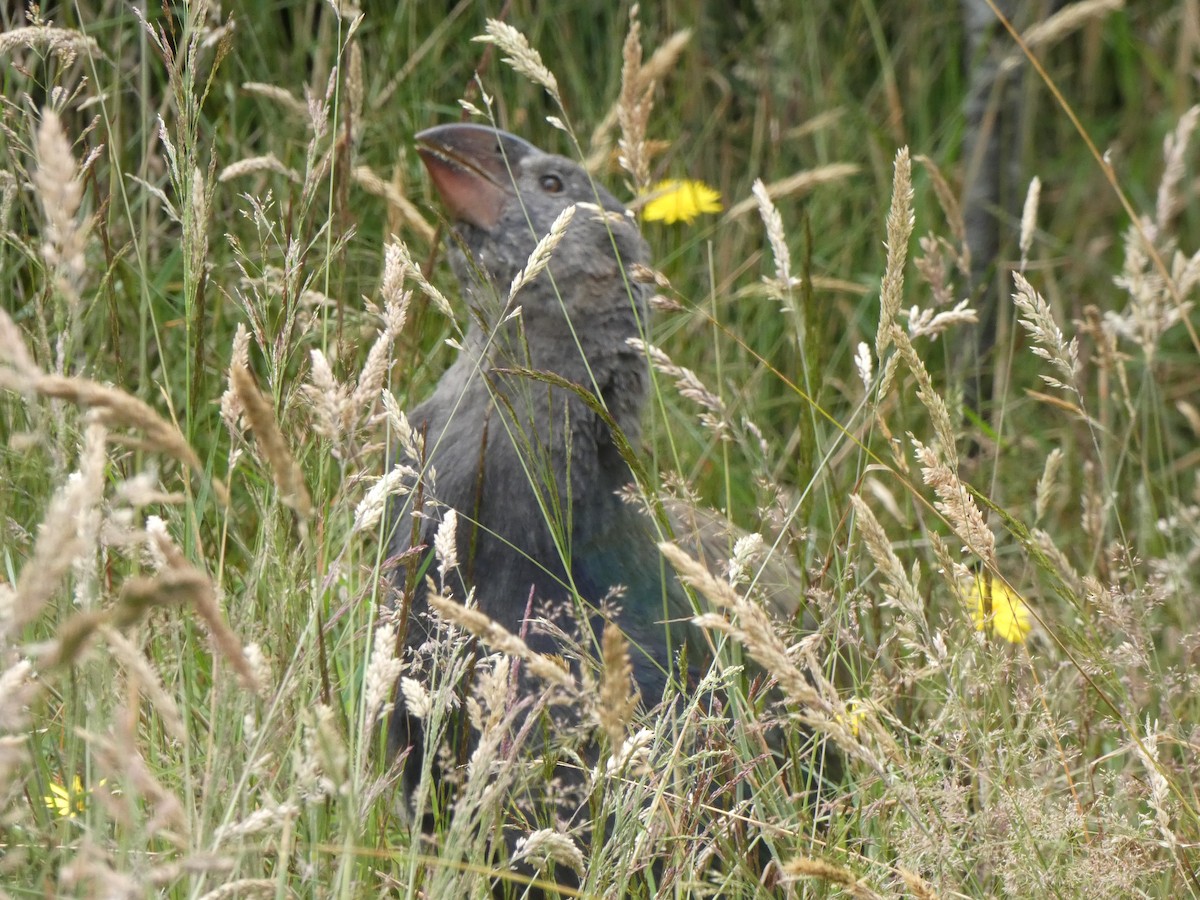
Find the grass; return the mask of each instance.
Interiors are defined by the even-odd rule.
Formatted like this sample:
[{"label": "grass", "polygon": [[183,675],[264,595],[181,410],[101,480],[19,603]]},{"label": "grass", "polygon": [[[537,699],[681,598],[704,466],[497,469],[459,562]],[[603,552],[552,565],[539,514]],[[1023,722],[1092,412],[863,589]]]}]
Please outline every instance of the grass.
[{"label": "grass", "polygon": [[[731,896],[1196,896],[1197,584],[1200,508],[1195,247],[1200,243],[1190,119],[1198,14],[1193,3],[1146,2],[1100,15],[1035,51],[1046,76],[1023,69],[1021,165],[1042,184],[1027,254],[1004,251],[993,408],[983,420],[965,411],[955,361],[970,326],[942,318],[936,334],[918,333],[910,308],[943,315],[968,294],[954,211],[938,200],[936,179],[961,187],[965,60],[955,5],[763,2],[705,7],[669,1],[641,14],[646,59],[681,28],[692,32],[654,91],[649,178],[700,177],[720,191],[729,212],[684,225],[642,224],[677,311],[658,314],[653,341],[664,351],[641,458],[668,493],[695,494],[804,571],[805,601],[819,617],[817,672],[843,657],[837,697],[771,699],[762,715],[802,716],[846,750],[846,775],[816,809],[804,792],[787,793],[755,751],[752,729],[713,727],[707,701],[728,686],[736,705],[765,705],[719,665],[706,692],[676,698],[670,711],[625,722],[627,779],[597,778],[594,815],[609,839],[569,846],[530,828],[559,861],[581,852],[588,895]],[[402,410],[428,395],[466,318],[435,238],[437,207],[410,146],[420,127],[458,119],[476,72],[504,126],[549,149],[572,149],[546,116],[565,117],[585,150],[619,96],[628,5],[512,3],[507,15],[556,76],[563,106],[473,38],[486,28],[479,4],[395,4],[355,19],[316,2],[251,5],[232,18],[207,3],[145,13],[108,1],[43,10],[60,32],[0,11],[0,298],[0,896],[487,896],[490,860],[477,827],[499,813],[486,778],[467,778],[463,810],[444,821],[439,854],[410,837],[385,768],[375,711],[396,677],[378,628],[388,593],[377,483],[398,433],[378,398],[386,387]],[[764,227],[759,203],[734,216],[754,186],[812,170],[832,179],[773,199],[781,227]],[[1016,592],[1029,607],[1030,633],[1010,642],[975,620]],[[450,320],[386,250],[395,234],[453,306]],[[774,646],[745,609],[724,628],[760,658]],[[528,759],[500,741],[489,752],[515,755],[498,782],[515,790],[529,778]],[[601,157],[600,180],[632,200],[615,160]],[[807,658],[793,648],[774,674],[804,671]],[[650,848],[667,862],[658,874],[638,871]],[[462,647],[449,641],[446,666],[462,665]],[[795,286],[778,278],[785,246]],[[681,393],[686,368],[705,390]]]}]

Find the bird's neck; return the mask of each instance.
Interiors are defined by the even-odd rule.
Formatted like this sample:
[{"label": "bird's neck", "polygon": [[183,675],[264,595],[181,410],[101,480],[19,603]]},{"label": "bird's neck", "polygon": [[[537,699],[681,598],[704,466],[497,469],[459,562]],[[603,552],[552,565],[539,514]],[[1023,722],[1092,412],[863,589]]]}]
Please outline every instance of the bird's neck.
[{"label": "bird's neck", "polygon": [[629,338],[641,337],[642,311],[622,289],[602,302],[577,303],[568,295],[548,303],[523,305],[520,315],[500,318],[500,326],[490,326],[476,320],[468,332],[466,350],[485,369],[526,369],[558,376],[597,395],[629,438],[636,439],[649,381],[647,364],[643,353],[628,343]]}]

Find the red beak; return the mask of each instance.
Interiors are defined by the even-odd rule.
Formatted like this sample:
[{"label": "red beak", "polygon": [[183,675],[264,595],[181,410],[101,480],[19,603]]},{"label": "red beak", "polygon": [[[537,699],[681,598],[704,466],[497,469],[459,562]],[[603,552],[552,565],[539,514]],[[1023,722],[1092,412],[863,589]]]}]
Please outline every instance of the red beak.
[{"label": "red beak", "polygon": [[416,134],[417,150],[452,219],[489,230],[495,226],[506,204],[515,194],[512,172],[522,158],[539,151],[529,143],[508,133],[484,126],[465,124],[452,124],[431,128]]}]

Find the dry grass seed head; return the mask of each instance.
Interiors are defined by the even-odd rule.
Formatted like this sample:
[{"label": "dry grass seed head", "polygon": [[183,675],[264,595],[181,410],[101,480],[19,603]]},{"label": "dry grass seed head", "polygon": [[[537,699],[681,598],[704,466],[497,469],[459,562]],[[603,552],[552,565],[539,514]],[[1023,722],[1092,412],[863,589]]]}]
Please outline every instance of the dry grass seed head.
[{"label": "dry grass seed head", "polygon": [[1040,199],[1041,185],[1040,179],[1035,176],[1030,182],[1024,204],[1021,218],[1018,244],[1021,256],[1021,270],[1026,269],[1028,258],[1036,228],[1037,212]]},{"label": "dry grass seed head", "polygon": [[550,829],[538,829],[517,841],[512,859],[513,862],[525,860],[535,864],[542,870],[551,862],[568,868],[582,876],[585,871],[585,862],[582,850],[569,835]]},{"label": "dry grass seed head", "polygon": [[647,128],[653,104],[654,81],[642,77],[642,48],[640,38],[639,6],[635,3],[630,10],[630,25],[624,42],[621,91],[616,109],[621,132],[618,144],[618,163],[631,175],[634,194],[641,194],[648,190],[650,185],[649,155],[647,148]]},{"label": "dry grass seed head", "polygon": [[598,713],[600,724],[608,737],[610,752],[614,756],[624,744],[625,734],[636,710],[639,698],[633,676],[627,640],[617,625],[610,621],[605,623],[602,639],[603,668]]},{"label": "dry grass seed head", "polygon": [[280,494],[280,501],[291,508],[302,518],[310,517],[312,510],[311,502],[304,480],[302,471],[287,445],[271,406],[258,389],[247,367],[235,364],[231,369],[231,385],[241,403],[246,420],[256,439],[264,457],[270,466],[274,482]]},{"label": "dry grass seed head", "polygon": [[[835,163],[809,170],[799,172],[784,178],[764,185],[764,193],[772,201],[807,193],[821,185],[842,181],[860,171],[861,167],[855,164],[843,163]],[[731,206],[726,215],[726,219],[731,220],[743,217],[747,214],[760,208],[760,202],[757,196],[753,195]]]},{"label": "dry grass seed head", "polygon": [[375,528],[382,519],[391,496],[409,494],[419,477],[417,471],[405,465],[397,464],[373,484],[355,510],[352,533],[357,533]]},{"label": "dry grass seed head", "polygon": [[884,604],[895,606],[916,622],[924,623],[924,600],[916,584],[912,582],[892,547],[886,533],[871,509],[859,494],[852,494],[850,499],[855,511],[858,527],[869,554],[886,582],[889,592],[885,597]]},{"label": "dry grass seed head", "polygon": [[156,710],[165,730],[174,739],[183,743],[187,738],[187,733],[179,708],[174,699],[167,691],[158,672],[142,652],[116,629],[108,625],[102,625],[99,632],[113,657],[125,671],[130,680],[136,679],[138,691],[145,694],[152,707]]},{"label": "dry grass seed head", "polygon": [[472,38],[477,42],[494,44],[506,55],[502,60],[520,74],[541,86],[561,105],[559,89],[554,75],[544,64],[538,52],[530,46],[527,39],[521,32],[509,25],[496,19],[488,19],[485,26],[486,34]]},{"label": "dry grass seed head", "polygon": [[[29,706],[39,689],[32,662],[27,659],[19,659],[0,674],[0,733],[13,733],[24,731],[28,726],[30,714]],[[5,787],[3,778],[0,778],[0,797]]]},{"label": "dry grass seed head", "polygon": [[122,586],[120,603],[114,612],[114,623],[119,627],[140,619],[144,610],[155,607],[169,607],[189,603],[205,624],[215,647],[233,667],[244,688],[257,693],[263,688],[248,661],[240,641],[224,619],[213,584],[206,574],[187,561],[181,552],[164,533],[154,532],[148,536],[167,563],[155,576],[130,578]]},{"label": "dry grass seed head", "polygon": [[107,431],[94,423],[86,429],[78,469],[55,494],[50,503],[28,560],[22,568],[16,584],[16,596],[10,621],[0,622],[0,633],[15,631],[38,616],[57,588],[62,578],[81,554],[95,551],[95,543],[86,542],[83,526],[103,498],[107,458],[106,449]]},{"label": "dry grass seed head", "polygon": [[557,687],[569,689],[574,693],[575,683],[571,675],[562,665],[549,657],[534,651],[520,638],[508,631],[485,614],[476,609],[470,608],[437,591],[431,583],[429,591],[429,605],[438,615],[476,636],[490,649],[519,658],[525,663],[530,673]]},{"label": "dry grass seed head", "polygon": [[1054,387],[1064,389],[1080,397],[1078,384],[1079,364],[1077,338],[1067,342],[1055,319],[1048,303],[1031,285],[1021,273],[1014,271],[1013,276],[1016,292],[1012,295],[1014,303],[1023,316],[1020,320],[1034,342],[1033,353],[1051,364],[1060,377],[1044,374],[1040,376],[1046,383]]},{"label": "dry grass seed head", "polygon": [[69,302],[73,304],[79,301],[78,288],[86,267],[84,247],[90,225],[88,219],[76,219],[83,197],[83,188],[70,144],[57,113],[44,107],[34,143],[37,165],[32,178],[34,189],[41,202],[46,228],[46,242],[43,253],[48,263],[58,271],[61,285]]},{"label": "dry grass seed head", "polygon": [[271,153],[243,159],[225,166],[217,175],[217,182],[224,183],[239,178],[264,172],[279,175],[296,184],[300,183],[301,177],[297,171],[284,165],[275,154]]},{"label": "dry grass seed head", "polygon": [[337,380],[325,355],[320,349],[315,348],[310,351],[310,383],[301,385],[300,392],[310,406],[314,416],[313,426],[315,433],[337,444],[341,442],[353,411],[349,387]]},{"label": "dry grass seed head", "polygon": [[576,206],[572,205],[565,208],[556,218],[547,234],[540,239],[531,253],[524,268],[514,277],[508,293],[507,308],[511,307],[519,291],[526,285],[534,280],[546,268],[554,251],[565,237],[565,233],[576,211]]},{"label": "dry grass seed head", "polygon": [[887,219],[887,262],[881,286],[881,314],[875,342],[876,355],[880,358],[892,342],[892,329],[900,310],[903,297],[903,273],[909,242],[915,222],[911,176],[911,164],[907,148],[902,146],[895,156],[892,200]]},{"label": "dry grass seed head", "polygon": [[764,225],[775,263],[776,276],[774,280],[768,280],[768,289],[771,294],[779,298],[789,294],[794,283],[791,273],[791,259],[781,216],[771,199],[764,184],[761,179],[756,179],[752,188],[752,192],[758,204],[759,213]]},{"label": "dry grass seed head", "polygon": [[860,743],[851,730],[851,718],[833,685],[822,676],[820,664],[809,648],[804,648],[809,671],[807,676],[795,662],[788,648],[779,637],[766,613],[758,606],[741,598],[731,586],[711,574],[704,566],[674,544],[663,542],[657,546],[684,582],[691,585],[714,607],[730,614],[730,618],[714,613],[701,614],[692,620],[697,626],[728,634],[744,646],[759,665],[775,679],[783,693],[795,707],[795,714],[800,721],[814,731],[829,738],[848,754],[865,762],[878,773],[884,771],[882,766],[867,747]]},{"label": "dry grass seed head", "polygon": [[940,458],[936,451],[910,436],[925,484],[932,487],[938,498],[934,506],[941,512],[964,545],[964,549],[974,554],[991,570],[996,571],[995,539],[973,497],[955,471]]},{"label": "dry grass seed head", "polygon": [[785,863],[783,868],[786,875],[795,878],[812,878],[844,888],[848,895],[859,900],[876,900],[881,897],[860,881],[847,869],[824,860],[811,857],[797,857]]}]

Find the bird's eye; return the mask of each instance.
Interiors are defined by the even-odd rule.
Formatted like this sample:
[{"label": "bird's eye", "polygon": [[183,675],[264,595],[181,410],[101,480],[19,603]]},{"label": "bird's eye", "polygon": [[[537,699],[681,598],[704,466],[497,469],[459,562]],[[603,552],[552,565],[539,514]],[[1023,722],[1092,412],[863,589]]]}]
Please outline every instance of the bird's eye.
[{"label": "bird's eye", "polygon": [[563,185],[562,181],[558,176],[551,174],[542,175],[539,181],[540,187],[548,193],[557,194],[563,190]]}]

